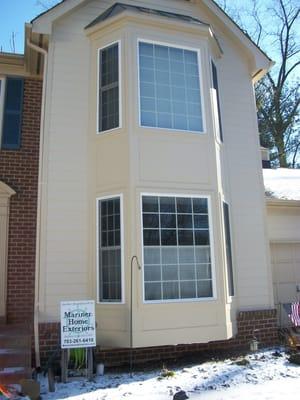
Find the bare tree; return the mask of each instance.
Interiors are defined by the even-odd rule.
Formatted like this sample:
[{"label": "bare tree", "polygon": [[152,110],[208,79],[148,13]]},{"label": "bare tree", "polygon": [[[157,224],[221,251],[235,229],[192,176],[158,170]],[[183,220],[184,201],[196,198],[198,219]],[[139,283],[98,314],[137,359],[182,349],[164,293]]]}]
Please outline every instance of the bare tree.
[{"label": "bare tree", "polygon": [[47,10],[62,1],[60,0],[36,0],[36,5],[44,9],[45,10]]},{"label": "bare tree", "polygon": [[299,78],[298,72],[300,63],[300,34],[296,27],[299,23],[300,13],[299,3],[295,0],[272,0],[268,3],[255,0],[249,0],[248,4],[238,9],[234,6],[229,7],[227,0],[226,10],[239,25],[249,33],[253,40],[275,59],[276,65],[256,86],[256,92],[259,128],[262,145],[269,147],[271,151],[271,159],[274,165],[285,167],[299,167],[300,147],[300,107]]}]

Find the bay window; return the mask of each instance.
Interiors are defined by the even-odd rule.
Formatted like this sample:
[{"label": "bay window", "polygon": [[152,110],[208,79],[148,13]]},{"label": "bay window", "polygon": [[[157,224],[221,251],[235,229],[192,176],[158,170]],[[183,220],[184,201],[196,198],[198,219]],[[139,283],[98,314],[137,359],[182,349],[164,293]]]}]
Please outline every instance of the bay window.
[{"label": "bay window", "polygon": [[140,41],[138,46],[139,54],[140,126],[149,127],[188,131],[200,133],[204,130],[200,82],[199,51],[164,45]]},{"label": "bay window", "polygon": [[187,299],[213,298],[213,287],[210,232],[209,207],[207,198],[193,197],[142,195],[142,204],[143,246],[144,272],[144,301],[167,301]]}]

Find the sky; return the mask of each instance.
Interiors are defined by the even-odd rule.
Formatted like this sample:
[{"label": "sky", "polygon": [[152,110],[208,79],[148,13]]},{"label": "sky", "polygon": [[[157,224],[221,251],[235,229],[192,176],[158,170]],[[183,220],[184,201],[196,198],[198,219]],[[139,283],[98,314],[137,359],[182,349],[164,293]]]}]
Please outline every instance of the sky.
[{"label": "sky", "polygon": [[[29,22],[37,15],[46,10],[43,6],[39,4],[39,0],[0,0],[1,5],[0,20],[0,51],[23,53],[24,51],[24,26],[25,22]],[[52,5],[60,2],[60,0],[42,0],[40,1]],[[15,39],[15,49],[10,45],[13,32]],[[233,0],[239,5],[242,3],[246,4],[248,0]]]},{"label": "sky", "polygon": [[[29,22],[37,15],[44,11],[44,8],[38,4],[38,0],[0,0],[1,5],[0,18],[0,50],[7,52],[12,52],[11,39],[13,32],[15,35],[15,52],[20,53],[24,53],[24,26],[25,22]],[[51,1],[52,5],[55,1]]]}]

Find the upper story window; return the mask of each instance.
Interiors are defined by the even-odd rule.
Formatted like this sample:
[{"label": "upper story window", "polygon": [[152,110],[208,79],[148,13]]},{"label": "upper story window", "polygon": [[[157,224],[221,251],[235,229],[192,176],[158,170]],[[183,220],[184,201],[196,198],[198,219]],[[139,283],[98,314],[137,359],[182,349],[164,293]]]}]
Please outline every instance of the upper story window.
[{"label": "upper story window", "polygon": [[22,78],[9,77],[5,78],[0,78],[0,124],[1,146],[2,149],[9,149],[14,150],[20,148],[21,142],[22,113],[23,107],[23,100],[24,82]]},{"label": "upper story window", "polygon": [[200,82],[200,72],[199,51],[141,41],[139,41],[139,69],[140,111],[140,125],[146,127],[151,127],[194,132],[203,132],[204,128]]},{"label": "upper story window", "polygon": [[98,111],[98,132],[102,132],[114,129],[120,127],[120,68],[119,63],[120,57],[119,53],[120,49],[120,43],[117,42],[99,50],[99,76]]}]

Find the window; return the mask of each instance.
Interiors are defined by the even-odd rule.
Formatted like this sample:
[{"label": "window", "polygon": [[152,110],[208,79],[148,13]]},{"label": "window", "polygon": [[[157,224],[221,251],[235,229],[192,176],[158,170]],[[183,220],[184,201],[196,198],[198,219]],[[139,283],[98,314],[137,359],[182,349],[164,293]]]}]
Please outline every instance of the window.
[{"label": "window", "polygon": [[21,144],[21,130],[22,120],[23,98],[23,85],[24,87],[23,79],[19,78],[12,78],[10,77],[5,79],[0,79],[0,122],[2,122],[2,129],[1,136],[2,134],[1,147],[3,149],[19,149]]},{"label": "window", "polygon": [[218,136],[223,143],[223,134],[221,118],[220,97],[219,93],[218,80],[217,73],[217,69],[213,61],[211,62],[212,70],[212,78],[213,94],[214,110],[216,123],[216,127],[218,130]]},{"label": "window", "polygon": [[143,42],[139,42],[139,62],[140,96],[140,125],[146,127],[152,127],[197,132],[203,132],[203,117],[201,101],[199,55],[198,51]]},{"label": "window", "polygon": [[99,50],[99,94],[98,125],[98,132],[102,132],[117,128],[118,128],[120,123],[119,110],[119,100],[120,96],[119,85],[119,76],[120,72],[119,63],[119,42],[118,42]]},{"label": "window", "polygon": [[169,301],[183,299],[197,299],[213,297],[213,286],[211,260],[211,253],[208,202],[208,198],[175,197],[142,195],[142,204],[143,244],[144,268],[144,293],[145,301]]},{"label": "window", "polygon": [[99,293],[99,302],[105,302],[118,303],[122,302],[122,252],[121,217],[121,197],[115,197],[111,198],[98,200],[98,228],[99,226],[98,243]]},{"label": "window", "polygon": [[[1,133],[1,132],[3,124],[3,120],[4,104],[5,86],[5,78],[1,78],[0,76],[0,140],[2,136]],[[2,140],[1,141],[2,143]]]},{"label": "window", "polygon": [[223,202],[224,224],[225,235],[226,253],[227,264],[228,286],[228,292],[230,296],[234,296],[234,288],[233,271],[232,258],[231,239],[230,228],[229,211],[229,207],[227,203]]}]

